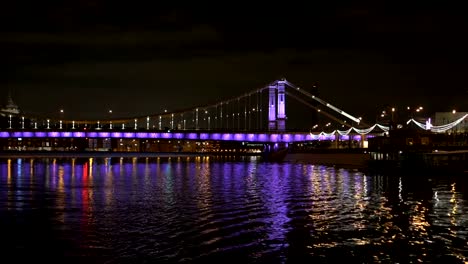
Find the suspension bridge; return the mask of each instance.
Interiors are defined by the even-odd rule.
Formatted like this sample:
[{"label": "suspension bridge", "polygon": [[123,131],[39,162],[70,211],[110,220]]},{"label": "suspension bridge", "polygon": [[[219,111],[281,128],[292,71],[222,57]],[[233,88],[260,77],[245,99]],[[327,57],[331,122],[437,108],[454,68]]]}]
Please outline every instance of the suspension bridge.
[{"label": "suspension bridge", "polygon": [[[69,120],[58,118],[39,117],[32,115],[8,114],[0,132],[0,139],[10,139],[8,147],[17,147],[19,140],[25,148],[24,141],[29,139],[29,145],[44,144],[44,139],[56,141],[47,143],[47,147],[65,143],[56,140],[69,139],[65,145],[75,144],[81,139],[87,140],[81,145],[98,146],[116,150],[122,142],[137,141],[138,149],[145,145],[147,149],[152,149],[147,145],[164,141],[213,141],[252,143],[271,145],[316,141],[357,141],[363,143],[366,137],[381,135],[390,129],[385,126],[377,124],[370,126],[363,123],[361,119],[320,98],[312,92],[301,88],[284,79],[280,79],[235,97],[229,98],[210,104],[192,107],[175,111],[166,111],[154,114],[127,118],[111,118],[103,120]],[[288,128],[287,106],[289,102],[292,106],[299,104],[307,108],[301,112],[301,118],[310,120],[315,116],[320,116],[328,123],[322,127],[329,130],[317,131],[317,124],[306,129],[298,130],[292,130]],[[335,129],[332,131],[331,127],[340,127],[344,130]],[[74,139],[76,143],[71,143],[70,139]],[[11,139],[15,140],[16,144],[11,143]]]}]

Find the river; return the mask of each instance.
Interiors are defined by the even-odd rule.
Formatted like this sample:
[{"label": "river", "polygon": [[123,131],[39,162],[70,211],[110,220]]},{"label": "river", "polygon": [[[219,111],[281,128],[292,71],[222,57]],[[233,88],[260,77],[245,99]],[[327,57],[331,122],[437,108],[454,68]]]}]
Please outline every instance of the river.
[{"label": "river", "polygon": [[64,261],[70,263],[206,263],[210,261],[246,263],[334,263],[344,258],[347,263],[395,263],[428,262],[466,263],[468,259],[468,182],[466,178],[446,175],[428,176],[413,172],[408,175],[367,175],[359,170],[297,162],[268,163],[255,157],[235,158],[217,158],[209,157],[160,159],[153,158],[22,158],[0,159],[0,230],[4,259],[11,258],[18,262],[26,261],[30,258],[37,261]]}]

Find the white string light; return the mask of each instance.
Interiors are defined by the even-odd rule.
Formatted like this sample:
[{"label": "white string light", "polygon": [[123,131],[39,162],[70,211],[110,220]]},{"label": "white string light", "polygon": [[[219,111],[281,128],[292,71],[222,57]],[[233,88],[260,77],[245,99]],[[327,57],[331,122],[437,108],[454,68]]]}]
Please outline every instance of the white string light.
[{"label": "white string light", "polygon": [[456,126],[460,123],[466,118],[468,117],[468,114],[465,114],[464,116],[455,121],[448,124],[438,126],[434,126],[429,123],[431,122],[428,122],[425,124],[419,122],[413,119],[408,120],[407,123],[408,124],[412,122],[418,126],[419,127],[425,130],[430,130],[431,132],[440,133],[446,132],[447,130],[451,129]]}]

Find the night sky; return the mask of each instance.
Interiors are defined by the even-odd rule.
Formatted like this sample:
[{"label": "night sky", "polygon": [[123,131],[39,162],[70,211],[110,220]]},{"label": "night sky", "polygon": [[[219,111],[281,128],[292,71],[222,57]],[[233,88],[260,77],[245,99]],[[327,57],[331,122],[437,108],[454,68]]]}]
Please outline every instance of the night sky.
[{"label": "night sky", "polygon": [[16,102],[25,113],[57,115],[62,108],[70,119],[102,118],[110,108],[116,117],[138,116],[204,104],[240,94],[262,86],[282,77],[299,86],[306,88],[318,80],[320,97],[352,114],[371,119],[386,105],[400,107],[422,105],[427,112],[452,110],[467,111],[468,92],[467,77],[468,17],[464,8],[439,1],[405,1],[403,5],[397,5],[395,1],[373,1],[338,4],[334,1],[319,1],[331,4],[320,4],[310,0],[303,5],[271,2],[263,4],[219,1],[215,4],[202,4],[198,1],[180,6],[171,5],[171,1],[150,1],[16,1],[3,1],[0,5],[0,54],[2,59],[0,76],[1,98],[4,104],[9,88]]}]

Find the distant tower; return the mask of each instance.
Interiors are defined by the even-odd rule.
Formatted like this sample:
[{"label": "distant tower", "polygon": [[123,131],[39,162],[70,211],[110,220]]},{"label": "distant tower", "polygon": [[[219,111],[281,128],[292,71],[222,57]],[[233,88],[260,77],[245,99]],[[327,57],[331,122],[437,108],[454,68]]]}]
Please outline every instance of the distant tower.
[{"label": "distant tower", "polygon": [[7,103],[6,106],[0,109],[0,113],[2,116],[6,116],[11,114],[16,115],[20,114],[20,110],[19,108],[14,102],[11,95],[11,91],[10,89],[8,95],[7,99]]}]

